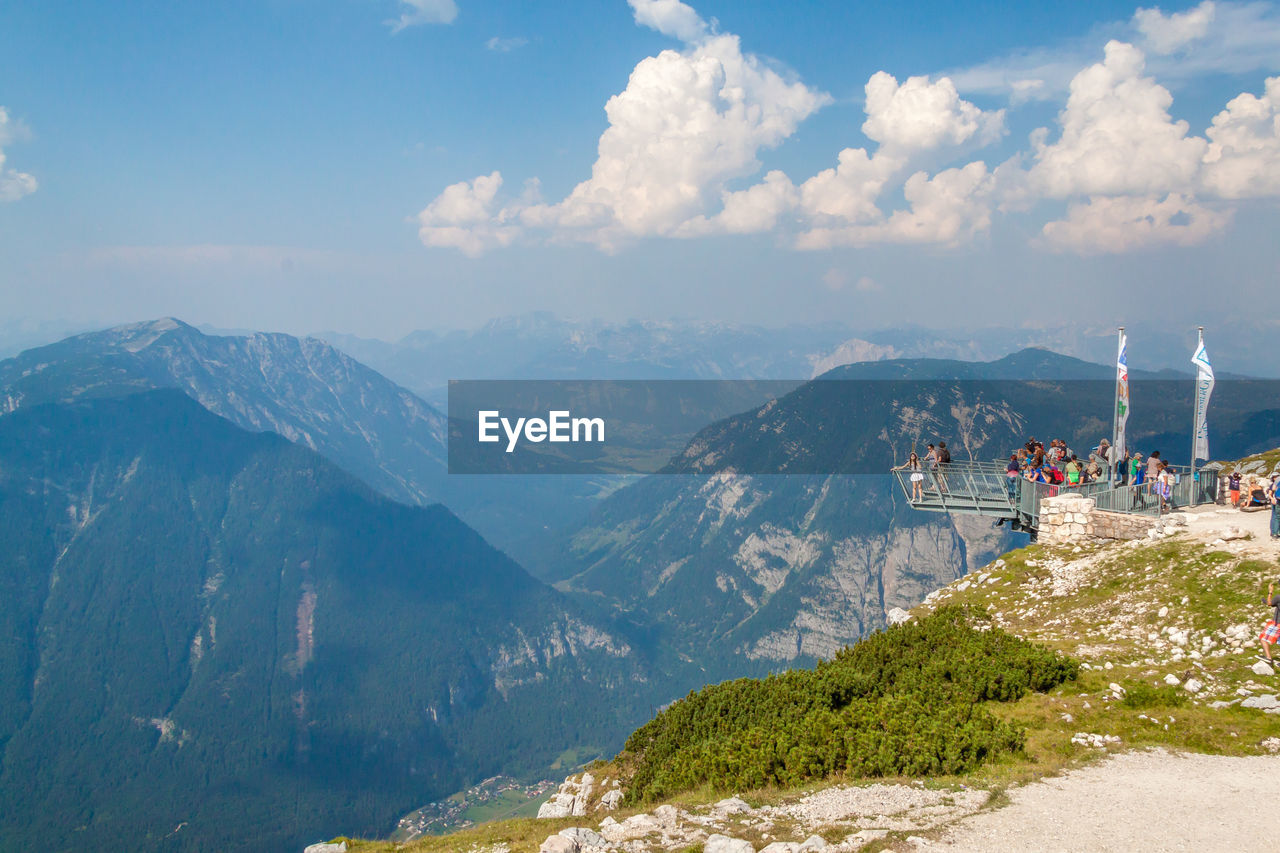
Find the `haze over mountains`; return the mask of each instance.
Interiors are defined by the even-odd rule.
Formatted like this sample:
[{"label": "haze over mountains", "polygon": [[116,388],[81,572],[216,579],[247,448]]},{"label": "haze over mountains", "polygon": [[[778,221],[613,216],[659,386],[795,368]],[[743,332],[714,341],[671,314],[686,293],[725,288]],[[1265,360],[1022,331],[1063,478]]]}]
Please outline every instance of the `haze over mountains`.
[{"label": "haze over mountains", "polygon": [[[337,832],[387,833],[399,815],[494,773],[537,774],[568,749],[609,752],[655,707],[703,684],[825,657],[1008,546],[1010,535],[983,522],[914,513],[885,477],[812,472],[805,458],[855,456],[865,470],[884,471],[902,442],[954,436],[954,446],[983,459],[1022,442],[1030,425],[1062,422],[1063,380],[1098,379],[1108,388],[1112,369],[1037,349],[988,363],[892,358],[839,368],[771,402],[706,425],[661,474],[629,482],[567,477],[449,477],[444,473],[443,416],[417,396],[324,342],[281,335],[210,336],[178,321],[162,320],[83,335],[0,362],[0,529],[7,531],[0,580],[8,606],[0,617],[0,798],[16,806],[0,816],[0,846],[87,848],[104,841],[139,849],[275,850]],[[1218,392],[1244,418],[1222,425],[1222,453],[1246,442],[1280,445],[1280,407],[1228,389]],[[1111,402],[1072,396],[1081,442],[1096,432]],[[1174,433],[1153,404],[1133,428],[1145,440],[1165,440]],[[509,534],[528,520],[557,525],[535,540]],[[840,394],[857,385],[832,378],[876,383],[853,404]],[[1009,380],[1037,380],[1030,397]],[[510,537],[495,550],[486,529]]]},{"label": "haze over mountains", "polygon": [[[1060,324],[1047,321],[1039,327],[968,329],[928,328],[938,321],[925,310],[920,314],[923,325],[861,330],[854,322],[832,322],[776,328],[685,320],[658,322],[576,321],[541,312],[498,319],[474,330],[417,331],[392,342],[326,331],[317,335],[443,409],[445,386],[450,379],[519,379],[736,378],[805,380],[847,363],[921,357],[987,362],[1028,347],[1045,347],[1059,353],[1107,365],[1115,357],[1115,328],[1086,318]],[[1136,317],[1129,327],[1131,367],[1188,371],[1194,330],[1175,330]],[[1256,376],[1280,376],[1280,370],[1259,359],[1255,343],[1275,331],[1276,321],[1269,318],[1243,318],[1229,330],[1213,336],[1211,353],[1218,368]]]}]

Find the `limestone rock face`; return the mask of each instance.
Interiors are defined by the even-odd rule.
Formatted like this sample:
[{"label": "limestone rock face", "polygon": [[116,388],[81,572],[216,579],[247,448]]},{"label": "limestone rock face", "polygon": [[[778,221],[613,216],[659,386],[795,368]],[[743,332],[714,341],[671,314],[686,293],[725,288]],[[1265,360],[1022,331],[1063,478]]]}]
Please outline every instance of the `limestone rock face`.
[{"label": "limestone rock face", "polygon": [[[537,818],[556,818],[586,816],[589,803],[596,790],[596,781],[590,772],[585,772],[579,777],[568,777],[559,787],[556,793],[546,802],[539,807]],[[616,808],[621,799],[621,790],[606,791],[606,797],[617,794],[608,808]]]},{"label": "limestone rock face", "polygon": [[320,843],[309,845],[304,849],[304,853],[347,853],[348,848],[345,841],[334,843]]}]

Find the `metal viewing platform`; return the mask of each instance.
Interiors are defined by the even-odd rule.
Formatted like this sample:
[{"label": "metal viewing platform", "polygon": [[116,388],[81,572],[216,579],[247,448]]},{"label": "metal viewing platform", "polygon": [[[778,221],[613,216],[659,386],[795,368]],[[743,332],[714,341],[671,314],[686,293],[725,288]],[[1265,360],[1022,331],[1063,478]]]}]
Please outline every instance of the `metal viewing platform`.
[{"label": "metal viewing platform", "polygon": [[[1148,484],[1122,485],[1101,481],[1072,486],[1037,483],[1021,477],[1007,477],[1005,462],[970,462],[945,463],[932,470],[924,469],[919,500],[914,497],[910,469],[892,470],[911,507],[925,511],[985,516],[1009,522],[1014,530],[1027,530],[1034,536],[1038,528],[1041,501],[1057,495],[1076,494],[1093,498],[1098,509],[1112,512],[1158,516],[1161,512],[1161,501]],[[1204,469],[1193,472],[1187,467],[1172,466],[1177,477],[1169,507],[1174,509],[1215,502],[1218,486],[1216,469]]]}]

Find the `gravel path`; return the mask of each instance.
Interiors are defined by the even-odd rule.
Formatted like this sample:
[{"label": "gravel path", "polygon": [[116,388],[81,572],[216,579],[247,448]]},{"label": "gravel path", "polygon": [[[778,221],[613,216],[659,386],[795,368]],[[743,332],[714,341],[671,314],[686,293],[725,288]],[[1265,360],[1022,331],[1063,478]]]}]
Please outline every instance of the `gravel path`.
[{"label": "gravel path", "polygon": [[945,837],[926,846],[956,851],[1139,851],[1143,853],[1162,851],[1232,851],[1272,851],[1276,849],[1272,803],[1275,784],[1280,774],[1280,757],[1228,757],[1171,753],[1157,750],[1120,754],[1108,760],[1011,791],[1009,806],[961,820]]}]

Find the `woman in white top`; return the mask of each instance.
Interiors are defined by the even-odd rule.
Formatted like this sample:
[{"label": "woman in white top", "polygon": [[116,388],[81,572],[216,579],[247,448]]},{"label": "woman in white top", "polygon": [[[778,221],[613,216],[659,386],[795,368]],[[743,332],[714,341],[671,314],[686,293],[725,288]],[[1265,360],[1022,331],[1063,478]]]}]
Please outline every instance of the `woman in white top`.
[{"label": "woman in white top", "polygon": [[923,466],[917,454],[913,450],[905,464],[897,468],[911,471],[909,479],[912,485],[912,502],[917,502],[922,500],[922,492],[924,477]]}]

